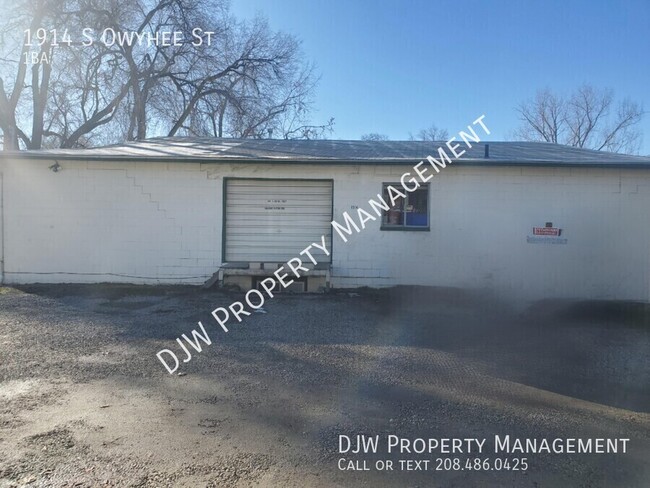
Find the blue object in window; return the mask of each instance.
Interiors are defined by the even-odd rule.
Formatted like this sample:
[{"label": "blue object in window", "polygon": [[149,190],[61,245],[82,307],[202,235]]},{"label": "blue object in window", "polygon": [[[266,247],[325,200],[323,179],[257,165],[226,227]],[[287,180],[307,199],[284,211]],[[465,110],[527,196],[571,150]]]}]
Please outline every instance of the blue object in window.
[{"label": "blue object in window", "polygon": [[427,217],[427,213],[414,213],[410,212],[406,214],[406,226],[428,226]]}]

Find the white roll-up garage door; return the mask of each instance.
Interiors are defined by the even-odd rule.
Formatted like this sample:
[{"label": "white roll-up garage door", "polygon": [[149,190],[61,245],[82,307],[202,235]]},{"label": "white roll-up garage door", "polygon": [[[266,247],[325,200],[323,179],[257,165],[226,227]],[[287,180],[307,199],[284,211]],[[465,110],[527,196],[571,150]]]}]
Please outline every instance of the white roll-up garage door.
[{"label": "white roll-up garage door", "polygon": [[[321,236],[325,235],[327,248],[331,250],[331,231],[333,184],[331,180],[300,180],[226,179],[225,184],[225,250],[224,257],[226,262],[284,262],[296,256],[307,246],[313,242],[321,243]],[[319,262],[328,262],[330,258],[313,248],[312,253]]]}]

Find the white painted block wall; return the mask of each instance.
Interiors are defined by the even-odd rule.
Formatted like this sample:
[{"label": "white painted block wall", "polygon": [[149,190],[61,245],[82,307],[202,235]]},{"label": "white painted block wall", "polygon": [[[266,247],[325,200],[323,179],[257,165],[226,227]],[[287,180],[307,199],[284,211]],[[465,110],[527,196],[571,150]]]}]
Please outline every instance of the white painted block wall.
[{"label": "white painted block wall", "polygon": [[[334,234],[332,286],[339,287],[378,286],[413,284],[490,289],[505,296],[532,299],[551,297],[649,300],[650,296],[650,170],[450,166],[432,178],[430,196],[431,232],[379,231],[379,220],[344,243]],[[221,265],[223,177],[334,178],[334,219],[355,206],[367,208],[367,200],[381,191],[382,182],[396,182],[409,167],[348,166],[61,161],[62,170],[55,174],[48,168],[54,161],[0,161],[4,182],[4,279],[5,283],[60,282],[202,283]],[[528,244],[526,238],[534,227],[550,222],[562,229],[567,245]],[[297,254],[308,243],[296,243]]]},{"label": "white painted block wall", "polygon": [[[503,295],[521,298],[564,297],[649,300],[650,242],[650,171],[590,169],[495,167],[486,168],[450,167],[434,177],[431,183],[431,232],[365,231],[348,244],[340,245],[334,262],[342,264],[339,275],[360,277],[338,279],[337,285],[401,284],[405,283],[492,289]],[[363,190],[377,192],[381,181],[396,181],[403,170],[397,167],[390,176],[378,168],[373,176],[364,168],[358,176],[350,176],[335,186],[336,203],[335,214],[364,202]],[[543,226],[547,221],[562,229],[567,245],[528,244],[526,238],[535,226]],[[375,179],[374,184],[363,183]]]},{"label": "white painted block wall", "polygon": [[55,173],[47,168],[53,162],[39,161],[16,161],[4,165],[5,189],[5,281],[9,283],[44,282],[90,282],[109,281],[143,283],[201,283],[220,265],[220,249],[215,249],[215,242],[220,242],[220,227],[214,224],[220,219],[221,198],[219,182],[208,178],[198,164],[168,165],[113,162],[109,163],[61,161],[62,170]]}]

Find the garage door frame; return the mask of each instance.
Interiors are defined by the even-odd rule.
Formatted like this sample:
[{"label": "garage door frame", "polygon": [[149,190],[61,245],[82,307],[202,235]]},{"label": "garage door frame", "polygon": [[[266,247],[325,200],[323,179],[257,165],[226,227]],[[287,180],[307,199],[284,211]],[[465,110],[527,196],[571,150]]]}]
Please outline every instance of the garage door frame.
[{"label": "garage door frame", "polygon": [[[330,223],[333,219],[334,211],[334,178],[284,178],[242,177],[232,176],[223,178],[222,197],[222,232],[221,255],[221,262],[226,264],[226,242],[227,238],[226,234],[227,218],[227,191],[228,181],[233,180],[266,181],[280,181],[313,182],[330,182],[332,189],[332,195],[330,211]],[[333,255],[333,247],[334,237],[332,232],[330,240],[329,261],[331,264]],[[296,249],[297,256],[301,249]]]}]

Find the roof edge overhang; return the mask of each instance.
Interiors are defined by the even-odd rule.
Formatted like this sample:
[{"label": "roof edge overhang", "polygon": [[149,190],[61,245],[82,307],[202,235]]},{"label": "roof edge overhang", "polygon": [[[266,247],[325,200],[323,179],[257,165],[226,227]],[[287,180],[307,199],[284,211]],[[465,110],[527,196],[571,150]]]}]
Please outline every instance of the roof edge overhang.
[{"label": "roof edge overhang", "polygon": [[[305,158],[232,158],[190,157],[120,155],[89,155],[36,153],[27,151],[20,151],[8,154],[0,152],[0,161],[15,159],[26,160],[108,162],[180,163],[219,164],[321,165],[389,165],[414,166],[423,160],[413,159],[327,159]],[[650,169],[650,162],[563,162],[551,160],[527,160],[477,159],[461,158],[452,160],[451,164],[458,166],[489,167],[494,166],[537,167],[605,168],[636,169]]]}]

